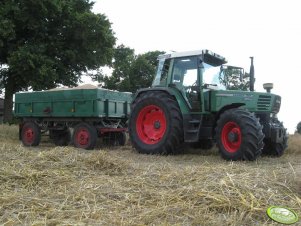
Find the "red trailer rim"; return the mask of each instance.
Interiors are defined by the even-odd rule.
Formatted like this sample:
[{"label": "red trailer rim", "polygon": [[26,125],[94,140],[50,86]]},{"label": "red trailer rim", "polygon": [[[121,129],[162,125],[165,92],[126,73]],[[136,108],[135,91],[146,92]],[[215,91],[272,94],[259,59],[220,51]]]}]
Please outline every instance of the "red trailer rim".
[{"label": "red trailer rim", "polygon": [[88,130],[83,128],[79,130],[76,135],[76,141],[79,145],[83,146],[88,145],[90,139],[88,138],[90,138],[90,134]]},{"label": "red trailer rim", "polygon": [[240,147],[242,140],[242,136],[240,127],[239,127],[235,122],[231,121],[227,123],[223,127],[221,136],[222,140],[222,143],[227,152],[231,153],[235,153]]},{"label": "red trailer rim", "polygon": [[159,107],[155,105],[151,105],[144,107],[139,113],[136,122],[136,129],[138,136],[140,140],[147,144],[155,144],[159,142],[163,137],[166,131],[166,118],[164,113],[162,109]]},{"label": "red trailer rim", "polygon": [[33,142],[35,138],[35,136],[34,132],[32,128],[26,128],[24,132],[24,140],[27,145],[31,145]]}]

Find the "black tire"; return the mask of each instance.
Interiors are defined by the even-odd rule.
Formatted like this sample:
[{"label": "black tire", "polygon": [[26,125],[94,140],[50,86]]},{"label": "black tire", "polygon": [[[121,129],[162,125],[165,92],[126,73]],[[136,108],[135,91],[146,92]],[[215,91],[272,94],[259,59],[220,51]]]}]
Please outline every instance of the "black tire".
[{"label": "black tire", "polygon": [[262,126],[259,122],[259,120],[255,117],[254,113],[250,113],[249,111],[242,109],[231,109],[226,111],[222,114],[217,122],[216,133],[217,146],[220,152],[222,157],[227,160],[254,160],[261,154],[264,143],[263,144],[264,135],[262,131]]},{"label": "black tire", "polygon": [[[288,137],[286,133],[283,140],[283,141],[279,143],[272,142],[271,139],[265,139],[264,141],[264,145],[262,153],[265,155],[276,157],[280,157],[284,154],[284,150],[288,147],[287,141],[288,143]],[[286,131],[282,123],[281,123],[277,120],[276,122],[283,131]]]},{"label": "black tire", "polygon": [[193,148],[197,149],[208,150],[214,147],[215,143],[212,139],[203,139],[205,140],[200,140],[200,141],[196,143],[192,143],[191,146]]},{"label": "black tire", "polygon": [[108,132],[110,133],[106,133],[103,137],[103,142],[105,145],[112,146],[124,146],[126,143],[127,137],[125,132]]},{"label": "black tire", "polygon": [[39,127],[36,123],[32,122],[26,122],[23,126],[21,132],[21,139],[24,146],[38,146],[40,142],[41,138],[41,131]]},{"label": "black tire", "polygon": [[180,109],[175,99],[165,92],[155,91],[151,91],[142,94],[136,98],[132,104],[132,108],[129,125],[129,133],[132,144],[139,153],[148,154],[177,154],[183,151],[183,121]]},{"label": "black tire", "polygon": [[269,140],[270,141],[265,141],[264,147],[262,153],[265,155],[273,157],[280,157],[284,154],[284,150],[286,149],[285,141],[282,143],[276,143],[272,142]]},{"label": "black tire", "polygon": [[50,131],[51,135],[51,137],[53,140],[55,145],[58,146],[68,146],[70,144],[71,138],[71,134],[69,129],[64,129],[66,130],[52,130]]},{"label": "black tire", "polygon": [[95,127],[86,123],[79,123],[79,124],[75,126],[72,140],[75,147],[84,149],[88,150],[92,150],[95,147],[97,139],[97,132]]},{"label": "black tire", "polygon": [[126,144],[127,138],[126,133],[124,132],[119,132],[118,131],[117,136],[118,145],[123,146]]}]

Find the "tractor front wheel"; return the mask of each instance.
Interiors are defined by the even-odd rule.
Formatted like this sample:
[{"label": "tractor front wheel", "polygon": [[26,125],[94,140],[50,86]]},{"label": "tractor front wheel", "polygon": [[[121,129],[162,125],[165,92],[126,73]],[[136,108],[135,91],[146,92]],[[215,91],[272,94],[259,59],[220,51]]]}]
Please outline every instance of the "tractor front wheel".
[{"label": "tractor front wheel", "polygon": [[177,101],[168,94],[164,92],[153,91],[155,92],[147,92],[140,95],[136,99],[132,104],[132,110],[130,119],[129,130],[131,141],[133,145],[140,153],[149,154],[177,154],[182,151],[183,143],[183,120]]},{"label": "tractor front wheel", "polygon": [[254,114],[246,110],[242,109],[231,109],[226,111],[222,114],[217,122],[216,135],[217,145],[221,154],[224,159],[231,160],[255,160],[261,153],[263,147],[263,143],[264,135],[262,131],[262,127],[257,119]]}]

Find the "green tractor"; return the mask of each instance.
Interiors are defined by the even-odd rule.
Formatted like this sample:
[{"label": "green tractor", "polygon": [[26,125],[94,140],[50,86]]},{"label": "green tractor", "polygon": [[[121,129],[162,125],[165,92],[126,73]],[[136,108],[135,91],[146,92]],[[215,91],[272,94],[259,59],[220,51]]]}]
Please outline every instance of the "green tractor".
[{"label": "green tractor", "polygon": [[[199,50],[201,51],[182,52],[160,55],[158,59],[158,69],[151,88],[147,88],[138,90],[132,102],[129,129],[130,137],[133,145],[140,153],[151,154],[177,154],[182,152],[185,143],[189,143],[196,147],[207,149],[212,147],[216,143],[222,157],[228,160],[254,160],[262,153],[274,156],[281,156],[287,146],[287,135],[286,130],[277,118],[281,103],[281,97],[270,93],[272,83],[265,84],[266,93],[254,92],[254,73],[253,58],[251,58],[250,74],[244,72],[242,68],[224,65],[228,62],[225,58],[208,50]],[[249,76],[249,91],[235,90],[229,90],[228,84],[230,80],[229,71],[238,71],[240,81]]]}]

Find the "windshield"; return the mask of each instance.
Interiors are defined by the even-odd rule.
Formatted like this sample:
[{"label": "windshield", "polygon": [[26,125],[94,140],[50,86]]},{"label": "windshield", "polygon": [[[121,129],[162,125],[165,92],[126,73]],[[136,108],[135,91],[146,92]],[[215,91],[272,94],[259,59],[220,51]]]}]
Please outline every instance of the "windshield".
[{"label": "windshield", "polygon": [[221,83],[221,81],[224,75],[224,73],[220,71],[220,67],[215,67],[203,62],[203,67],[204,65],[203,72],[203,86],[211,86],[209,85],[216,87],[216,89],[226,90],[226,89],[225,85]]}]

